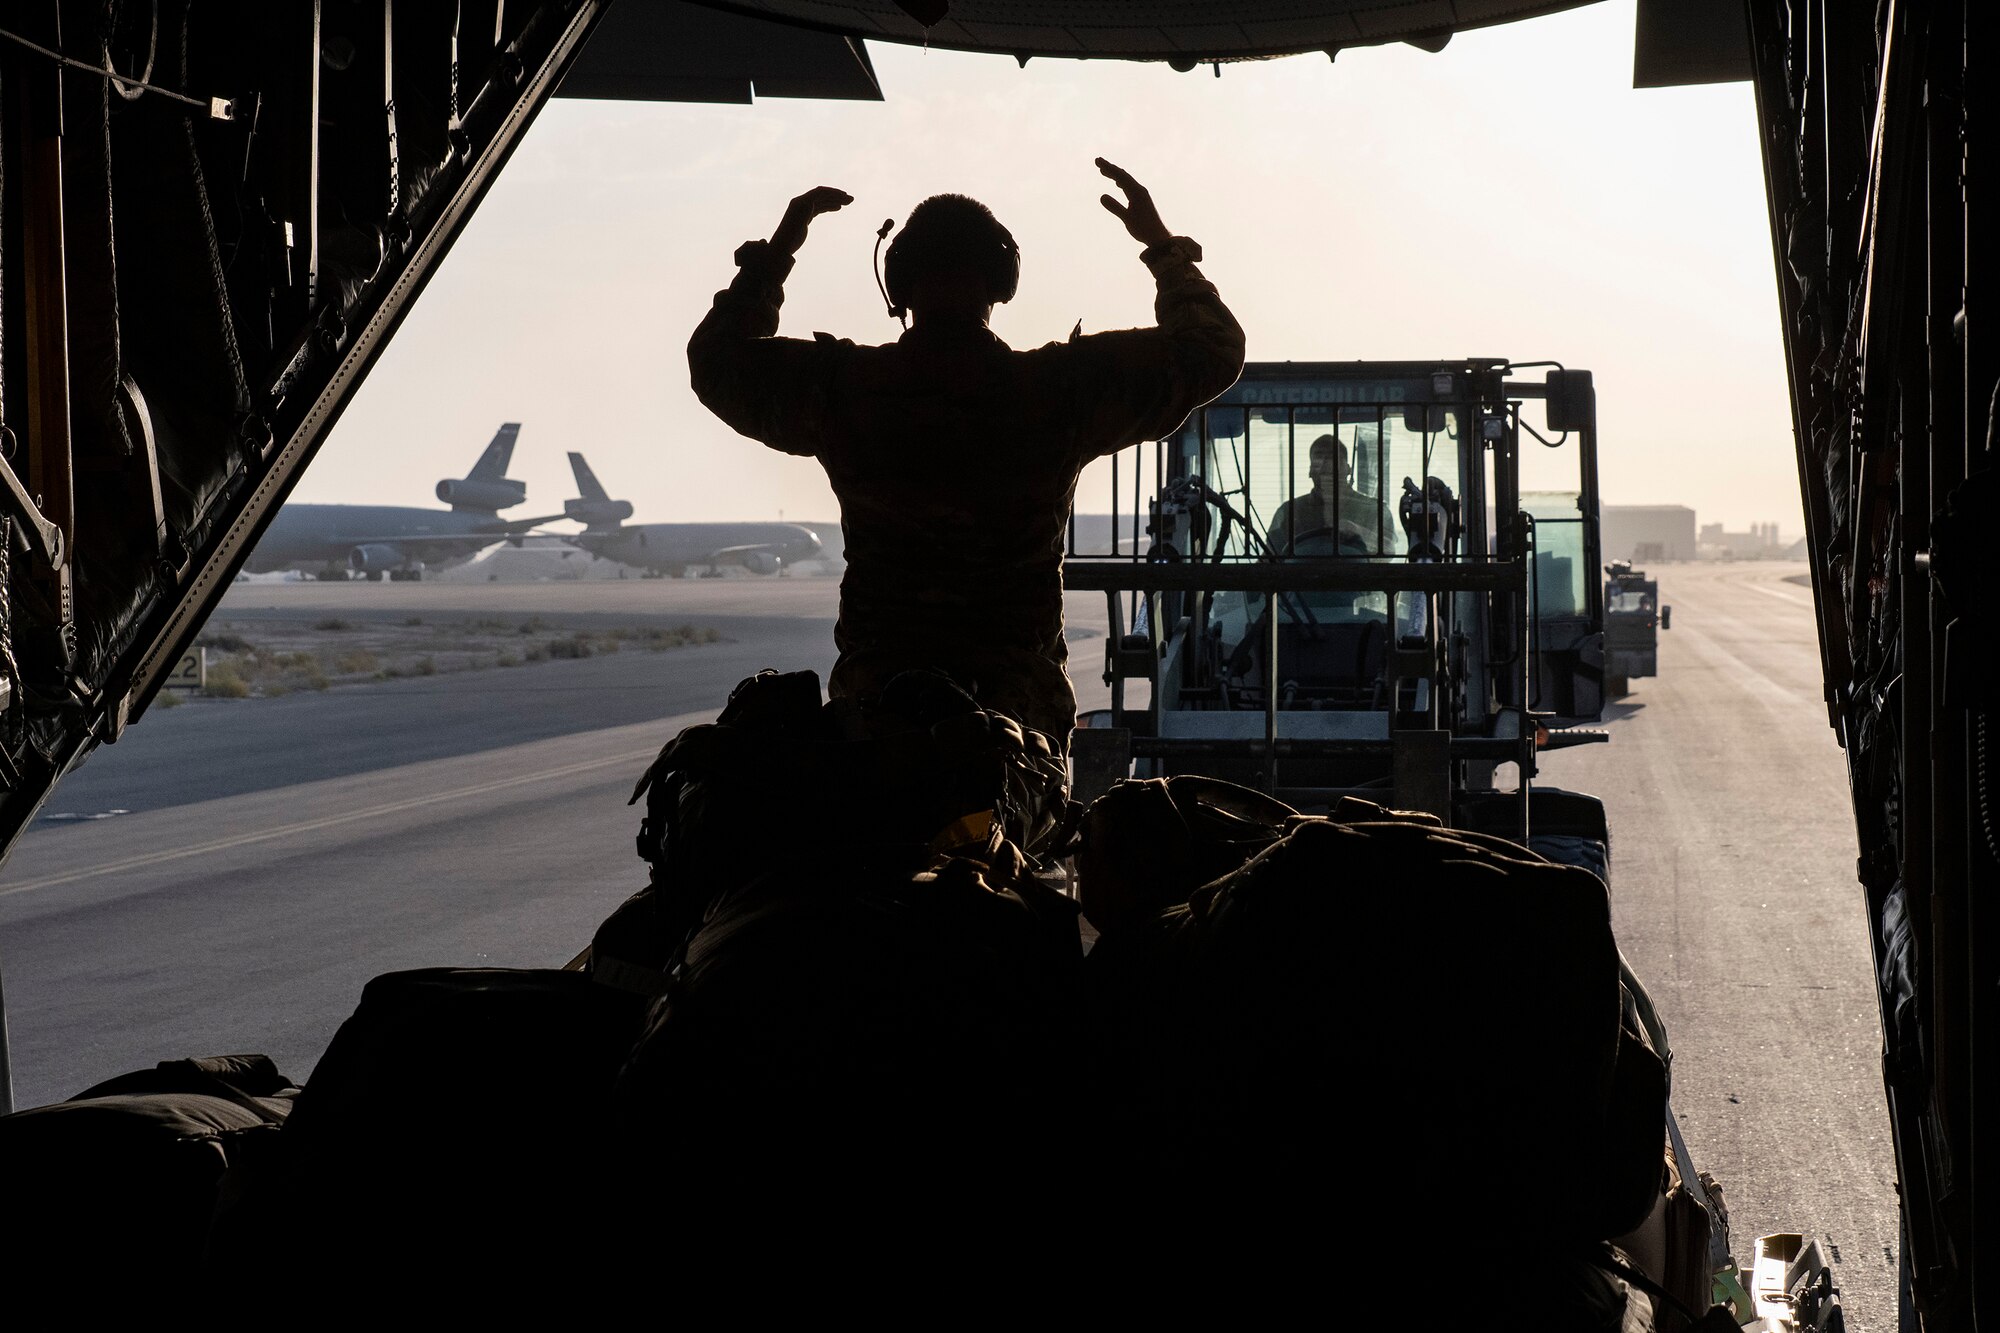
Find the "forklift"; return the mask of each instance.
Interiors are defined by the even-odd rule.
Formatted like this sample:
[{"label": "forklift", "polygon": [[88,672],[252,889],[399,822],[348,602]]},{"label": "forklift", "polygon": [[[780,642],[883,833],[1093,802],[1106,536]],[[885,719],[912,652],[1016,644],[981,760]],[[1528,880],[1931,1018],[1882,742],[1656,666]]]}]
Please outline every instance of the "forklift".
[{"label": "forklift", "polygon": [[[1483,358],[1452,361],[1250,363],[1234,388],[1191,416],[1177,433],[1113,459],[1113,540],[1107,550],[1077,549],[1074,520],[1065,586],[1105,594],[1112,627],[1104,661],[1112,708],[1084,716],[1074,744],[1078,799],[1088,799],[1120,778],[1200,773],[1258,788],[1303,811],[1327,810],[1346,796],[1434,815],[1449,825],[1505,836],[1544,854],[1607,873],[1608,832],[1600,799],[1534,783],[1541,751],[1610,739],[1598,723],[1608,694],[1592,374],[1551,363]],[[1523,451],[1530,451],[1541,490],[1522,487]]]},{"label": "forklift", "polygon": [[1628,561],[1614,561],[1605,567],[1606,581],[1604,589],[1607,691],[1614,699],[1628,694],[1631,679],[1657,675],[1658,633],[1671,628],[1671,608],[1660,603],[1658,583]]}]

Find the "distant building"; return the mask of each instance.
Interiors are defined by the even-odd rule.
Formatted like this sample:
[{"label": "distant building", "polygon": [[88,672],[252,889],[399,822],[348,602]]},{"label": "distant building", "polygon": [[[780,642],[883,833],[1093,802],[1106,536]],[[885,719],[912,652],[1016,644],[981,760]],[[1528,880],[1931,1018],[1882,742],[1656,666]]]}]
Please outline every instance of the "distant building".
[{"label": "distant building", "polygon": [[1606,560],[1630,560],[1639,565],[1696,559],[1698,554],[1696,514],[1692,508],[1676,505],[1607,505],[1601,505],[1600,514],[1603,553]]},{"label": "distant building", "polygon": [[1699,551],[1702,559],[1738,560],[1788,559],[1788,545],[1781,540],[1778,523],[1760,522],[1751,524],[1747,531],[1728,532],[1721,523],[1703,524],[1699,533]]}]

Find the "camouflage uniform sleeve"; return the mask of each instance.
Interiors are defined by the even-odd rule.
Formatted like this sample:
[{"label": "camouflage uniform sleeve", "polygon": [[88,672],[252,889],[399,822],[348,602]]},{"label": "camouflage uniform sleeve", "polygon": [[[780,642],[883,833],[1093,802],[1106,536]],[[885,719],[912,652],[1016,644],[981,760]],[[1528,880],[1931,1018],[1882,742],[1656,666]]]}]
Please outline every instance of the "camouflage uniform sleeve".
[{"label": "camouflage uniform sleeve", "polygon": [[726,290],[717,293],[712,307],[692,335],[687,348],[692,387],[702,403],[736,431],[786,453],[814,456],[826,414],[833,369],[832,342],[776,338],[784,283],[793,265],[793,257],[773,251],[765,241],[750,241],[736,251],[739,272]]},{"label": "camouflage uniform sleeve", "polygon": [[1245,334],[1212,285],[1196,267],[1202,249],[1193,240],[1178,237],[1147,249],[1141,257],[1156,278],[1156,328],[1093,334],[1076,344],[1086,349],[1079,388],[1086,398],[1086,427],[1080,440],[1086,458],[1101,456],[1136,442],[1163,437],[1173,431],[1196,408],[1216,397],[1236,381],[1245,360]]}]

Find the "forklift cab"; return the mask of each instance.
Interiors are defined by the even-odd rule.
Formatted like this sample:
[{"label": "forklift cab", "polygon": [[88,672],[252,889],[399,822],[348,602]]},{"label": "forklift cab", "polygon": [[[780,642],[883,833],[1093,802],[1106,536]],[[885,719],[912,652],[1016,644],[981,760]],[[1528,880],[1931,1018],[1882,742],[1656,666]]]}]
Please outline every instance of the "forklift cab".
[{"label": "forklift cab", "polygon": [[[1456,793],[1488,787],[1495,763],[1515,760],[1531,775],[1536,735],[1600,717],[1604,695],[1594,405],[1589,373],[1556,367],[1534,380],[1503,360],[1455,362],[1252,363],[1237,384],[1165,439],[1134,452],[1129,512],[1114,502],[1113,531],[1127,520],[1147,534],[1116,555],[1072,547],[1065,582],[1106,592],[1115,626],[1105,668],[1115,707],[1104,723],[1128,735],[1140,775],[1200,772],[1260,787],[1303,808],[1318,808],[1353,793],[1450,816]],[[1539,489],[1522,491],[1522,451],[1532,450]],[[1127,687],[1144,681],[1144,704]]]}]

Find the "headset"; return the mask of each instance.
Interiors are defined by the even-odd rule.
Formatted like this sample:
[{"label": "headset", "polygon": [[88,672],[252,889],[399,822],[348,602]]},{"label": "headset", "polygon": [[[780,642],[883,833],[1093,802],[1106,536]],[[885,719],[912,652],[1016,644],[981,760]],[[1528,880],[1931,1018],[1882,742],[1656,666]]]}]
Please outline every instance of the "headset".
[{"label": "headset", "polygon": [[[907,325],[908,288],[913,276],[911,267],[919,267],[937,242],[926,238],[937,226],[925,227],[919,217],[917,230],[906,229],[889,246],[885,259],[881,248],[895,225],[894,218],[886,219],[876,234],[874,253],[875,278],[889,316]],[[991,220],[997,243],[989,254],[975,257],[974,262],[982,265],[989,299],[996,305],[1010,301],[1017,293],[1020,270],[1019,249],[1010,232],[995,219]],[[922,212],[922,203],[914,215]]]}]

